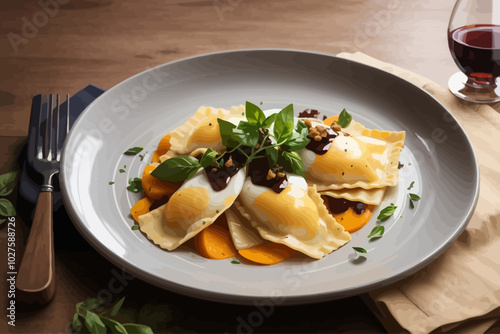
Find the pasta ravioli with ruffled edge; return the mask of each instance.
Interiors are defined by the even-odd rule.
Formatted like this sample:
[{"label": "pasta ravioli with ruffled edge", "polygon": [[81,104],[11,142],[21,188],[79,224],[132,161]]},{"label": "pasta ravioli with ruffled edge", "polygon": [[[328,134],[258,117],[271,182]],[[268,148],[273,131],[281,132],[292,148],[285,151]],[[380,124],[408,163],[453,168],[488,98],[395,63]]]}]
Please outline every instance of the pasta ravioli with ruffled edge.
[{"label": "pasta ravioli with ruffled edge", "polygon": [[[333,190],[348,188],[360,188],[367,189],[394,186],[398,183],[398,165],[401,151],[404,146],[405,132],[394,132],[368,129],[359,123],[352,120],[348,127],[342,129],[333,140],[328,150],[325,154],[320,155],[306,148],[298,152],[303,162],[308,182],[317,186],[318,191]],[[310,120],[313,126],[324,127],[329,127],[318,120]]]}]

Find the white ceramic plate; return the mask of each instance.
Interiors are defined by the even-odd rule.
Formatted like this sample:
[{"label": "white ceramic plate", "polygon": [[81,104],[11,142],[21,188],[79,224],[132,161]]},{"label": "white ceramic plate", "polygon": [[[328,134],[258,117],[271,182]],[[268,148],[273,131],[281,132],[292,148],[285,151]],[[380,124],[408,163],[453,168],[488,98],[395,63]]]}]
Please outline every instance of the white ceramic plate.
[{"label": "white ceramic plate", "polygon": [[[128,79],[106,92],[85,110],[74,125],[65,143],[61,175],[65,206],[78,230],[95,248],[115,264],[142,279],[163,288],[196,297],[232,303],[250,304],[254,301],[276,297],[276,302],[294,304],[339,298],[361,293],[390,283],[407,276],[429,263],[445,250],[465,227],[472,214],[477,200],[479,184],[479,170],[471,144],[461,127],[446,109],[427,93],[407,81],[377,69],[330,55],[291,50],[240,50],[199,56],[170,63],[146,71]],[[153,244],[139,231],[130,230],[133,222],[128,210],[141,196],[126,190],[128,179],[140,176],[159,140],[171,129],[183,123],[202,105],[228,108],[233,105],[244,104],[246,100],[262,104],[262,109],[281,108],[292,102],[297,113],[306,108],[316,108],[324,115],[334,115],[346,107],[356,120],[371,128],[407,131],[406,145],[400,161],[406,166],[400,171],[400,184],[380,207],[393,201],[398,207],[396,214],[385,222],[386,234],[376,241],[368,241],[367,236],[376,223],[377,211],[367,226],[352,235],[352,242],[319,261],[298,256],[274,266],[232,264],[230,260],[206,260],[185,245],[172,252],[164,251]],[[413,210],[409,209],[407,186],[414,180],[415,185],[412,191],[423,197]],[[133,146],[143,146],[148,153],[144,159],[122,155],[124,151]],[[352,261],[353,246],[364,247],[368,252],[365,259]]]}]

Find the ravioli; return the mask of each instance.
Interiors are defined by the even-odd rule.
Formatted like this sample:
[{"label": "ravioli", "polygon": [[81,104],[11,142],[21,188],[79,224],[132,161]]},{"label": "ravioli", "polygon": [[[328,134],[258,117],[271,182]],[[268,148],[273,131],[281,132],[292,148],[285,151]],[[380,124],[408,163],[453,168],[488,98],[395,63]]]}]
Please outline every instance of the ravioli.
[{"label": "ravioli", "polygon": [[322,200],[315,187],[309,187],[303,178],[295,175],[289,175],[288,184],[283,191],[277,193],[266,187],[254,185],[249,177],[245,182],[240,197],[235,203],[242,216],[249,221],[257,230],[262,238],[277,243],[286,245],[311,257],[319,259],[348,242],[351,238],[349,233],[345,232],[343,227],[329,214]]},{"label": "ravioli", "polygon": [[162,248],[169,250],[173,250],[214,222],[225,210],[231,206],[240,192],[244,183],[245,175],[245,169],[239,170],[231,179],[225,189],[216,192],[212,188],[203,169],[200,169],[192,178],[188,180],[172,195],[167,203],[152,211],[139,217],[139,223],[141,231],[145,233],[149,239]]},{"label": "ravioli", "polygon": [[170,132],[170,155],[179,155],[188,154],[199,148],[211,148],[218,151],[224,148],[222,144],[219,125],[217,119],[220,118],[225,120],[236,117],[241,118],[245,110],[244,105],[234,106],[229,110],[218,108],[206,107],[202,106],[197,111],[187,122]]},{"label": "ravioli", "polygon": [[343,198],[352,201],[362,202],[363,203],[373,205],[379,205],[381,203],[387,188],[386,187],[382,188],[370,188],[372,189],[354,188],[350,189],[346,188],[337,190],[329,190],[320,192],[321,195],[327,196],[335,198]]},{"label": "ravioli", "polygon": [[227,222],[232,239],[234,245],[237,250],[246,249],[262,244],[264,240],[259,234],[252,226],[250,222],[242,216],[240,212],[233,206],[226,211],[226,216]]},{"label": "ravioli", "polygon": [[[361,188],[365,189],[380,188],[388,186],[395,186],[398,182],[398,165],[400,153],[404,146],[405,132],[393,132],[367,129],[359,123],[352,121],[350,125],[342,130],[333,140],[327,152],[321,156],[306,148],[298,152],[303,162],[307,179],[310,184],[316,185],[319,191],[334,190],[349,188]],[[328,127],[317,120],[310,123],[316,126]]]}]

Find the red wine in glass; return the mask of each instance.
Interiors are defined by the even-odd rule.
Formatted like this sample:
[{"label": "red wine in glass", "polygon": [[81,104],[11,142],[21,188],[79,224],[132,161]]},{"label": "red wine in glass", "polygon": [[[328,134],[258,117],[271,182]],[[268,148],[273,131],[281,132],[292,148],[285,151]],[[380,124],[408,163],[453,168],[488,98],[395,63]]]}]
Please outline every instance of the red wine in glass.
[{"label": "red wine in glass", "polygon": [[449,49],[456,64],[463,73],[457,73],[450,78],[449,88],[456,96],[472,102],[489,103],[500,101],[500,83],[497,79],[500,75],[500,23],[493,22],[493,0],[459,0],[455,6],[450,23],[448,34]]}]

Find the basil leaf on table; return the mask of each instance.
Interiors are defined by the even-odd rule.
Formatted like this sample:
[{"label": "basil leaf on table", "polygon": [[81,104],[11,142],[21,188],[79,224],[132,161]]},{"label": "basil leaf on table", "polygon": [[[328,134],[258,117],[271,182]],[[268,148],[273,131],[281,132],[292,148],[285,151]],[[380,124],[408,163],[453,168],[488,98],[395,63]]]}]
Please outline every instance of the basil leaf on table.
[{"label": "basil leaf on table", "polygon": [[382,237],[385,231],[385,230],[384,226],[380,225],[374,227],[368,236],[368,238],[372,239],[373,238],[377,238]]},{"label": "basil leaf on table", "polygon": [[116,334],[130,334],[134,332],[131,332],[129,333],[126,329],[122,324],[115,320],[104,317],[100,317],[101,321],[111,330],[111,333]]},{"label": "basil leaf on table", "polygon": [[234,132],[236,128],[236,125],[232,124],[233,123],[218,118],[217,120],[219,125],[220,133],[222,141],[222,144],[228,148],[233,148],[241,144],[240,139],[240,138],[236,136]]},{"label": "basil leaf on table", "polygon": [[277,115],[274,124],[274,134],[275,138],[278,143],[283,141],[290,137],[293,133],[294,128],[294,124],[293,105],[291,104],[281,110]]},{"label": "basil leaf on table", "polygon": [[218,153],[212,149],[210,148],[208,148],[201,158],[200,163],[201,167],[205,168],[209,166],[214,162],[215,162],[218,155]]},{"label": "basil leaf on table", "polygon": [[397,207],[393,204],[392,204],[382,209],[377,218],[379,220],[383,220],[388,218],[392,215],[393,215]]},{"label": "basil leaf on table", "polygon": [[85,324],[90,333],[95,334],[106,334],[106,327],[98,315],[90,311],[86,312],[85,320]]},{"label": "basil leaf on table", "polygon": [[6,189],[9,184],[14,182],[18,174],[18,172],[10,172],[0,175],[0,195],[2,196],[6,196],[11,193],[12,189],[13,188],[9,187],[11,189],[6,190]]},{"label": "basil leaf on table", "polygon": [[251,124],[260,125],[260,126],[264,124],[266,117],[264,113],[261,109],[260,107],[247,101],[246,104],[246,111],[245,109],[247,121]]},{"label": "basil leaf on table", "polygon": [[149,326],[138,324],[128,323],[124,323],[123,326],[126,329],[128,333],[147,334],[154,334],[152,330]]},{"label": "basil leaf on table", "polygon": [[338,124],[343,128],[344,128],[348,127],[352,120],[352,116],[348,113],[346,109],[343,109],[339,116],[337,123]]},{"label": "basil leaf on table", "polygon": [[186,180],[190,178],[202,167],[196,158],[189,156],[182,155],[168,159],[163,162],[151,172],[152,176],[161,180],[173,182]]}]

